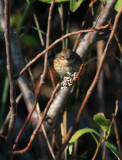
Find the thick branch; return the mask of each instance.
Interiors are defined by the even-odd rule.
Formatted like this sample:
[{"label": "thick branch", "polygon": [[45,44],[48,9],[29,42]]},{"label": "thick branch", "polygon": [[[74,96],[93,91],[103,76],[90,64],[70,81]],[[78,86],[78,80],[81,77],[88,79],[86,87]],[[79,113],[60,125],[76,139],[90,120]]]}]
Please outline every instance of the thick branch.
[{"label": "thick branch", "polygon": [[[92,33],[87,33],[83,38],[79,44],[76,51],[81,57],[83,59],[89,51],[89,48],[92,47],[90,46],[94,44],[97,39],[97,37],[98,35],[99,37],[98,32],[94,32]],[[98,16],[99,17],[97,21],[95,28],[96,26],[96,28],[102,26],[100,25],[104,25],[110,17],[110,16],[112,13],[114,9],[115,3],[116,5],[117,0],[109,0],[105,7],[106,8],[103,8]]]},{"label": "thick branch", "polygon": [[81,106],[78,113],[75,121],[73,125],[70,129],[67,135],[64,145],[62,145],[61,149],[59,151],[56,156],[56,160],[58,160],[61,155],[61,154],[68,143],[70,139],[77,124],[80,120],[80,118],[87,103],[94,88],[95,87],[100,75],[103,64],[104,61],[107,54],[108,47],[114,35],[115,30],[120,16],[122,12],[122,7],[116,16],[113,27],[113,30],[112,30],[108,40],[106,46],[104,50],[104,52],[101,58],[101,60],[98,67],[96,74],[92,83],[90,87],[87,92],[82,104],[81,105]]}]

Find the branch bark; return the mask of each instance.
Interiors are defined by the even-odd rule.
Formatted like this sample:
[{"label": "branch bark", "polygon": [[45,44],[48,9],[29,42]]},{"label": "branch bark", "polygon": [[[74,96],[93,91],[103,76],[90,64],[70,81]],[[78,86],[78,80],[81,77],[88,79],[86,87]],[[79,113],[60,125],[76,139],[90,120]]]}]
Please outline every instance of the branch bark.
[{"label": "branch bark", "polygon": [[[59,90],[58,94],[51,105],[49,110],[47,114],[48,116],[52,118],[52,124],[53,122],[55,123],[56,116],[57,118],[66,101],[70,93],[70,88],[68,88],[64,90]],[[85,41],[83,37],[83,39],[78,46],[77,50],[77,54],[78,52],[79,54],[82,58],[84,54],[85,57],[85,52],[88,52],[89,50],[89,44],[91,44],[91,46],[94,42],[94,40],[96,36],[97,33],[98,35],[98,31],[94,31],[96,32],[86,33],[85,37]],[[99,21],[97,22],[97,26],[101,26],[100,25],[105,23],[109,17],[109,14],[113,11],[116,1],[117,0],[112,0],[107,3],[105,8],[106,8],[104,12],[105,12],[103,16],[103,12],[102,10],[99,16],[100,17],[101,17]],[[84,53],[82,54],[79,53]],[[90,37],[91,35],[91,39]],[[108,9],[109,8],[111,9]]]},{"label": "branch bark", "polygon": [[93,91],[94,87],[95,87],[100,75],[104,60],[106,56],[109,44],[112,39],[114,35],[114,33],[116,29],[117,24],[121,14],[122,14],[122,7],[116,16],[114,23],[113,28],[110,35],[104,50],[104,53],[102,55],[101,60],[98,67],[96,74],[92,83],[88,90],[84,99],[82,103],[78,113],[75,121],[71,128],[70,128],[66,138],[65,142],[62,146],[60,150],[58,152],[56,156],[56,160],[58,160],[60,157],[64,149],[68,143],[70,139],[77,124],[80,120],[80,118],[87,103],[89,99],[91,94]]},{"label": "branch bark", "polygon": [[[4,18],[5,22],[5,40],[6,50],[7,66],[8,75],[10,84],[10,94],[11,114],[9,124],[8,131],[7,140],[6,144],[7,150],[8,151],[12,149],[13,132],[13,131],[15,123],[16,117],[16,109],[15,92],[15,88],[13,74],[13,66],[12,59],[11,48],[10,31],[10,23],[9,6],[9,0],[6,0],[4,1],[5,3]],[[8,154],[8,157],[9,159],[13,159],[13,156],[10,154]]]}]

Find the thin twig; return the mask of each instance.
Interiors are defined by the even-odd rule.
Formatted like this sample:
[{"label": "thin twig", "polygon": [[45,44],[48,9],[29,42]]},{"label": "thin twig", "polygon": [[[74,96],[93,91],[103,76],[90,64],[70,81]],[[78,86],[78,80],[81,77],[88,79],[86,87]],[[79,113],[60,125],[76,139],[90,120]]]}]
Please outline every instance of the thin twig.
[{"label": "thin twig", "polygon": [[39,23],[35,12],[33,6],[32,7],[34,20],[38,31],[39,36],[42,46],[44,46],[44,41],[42,35],[40,31]]},{"label": "thin twig", "polygon": [[92,7],[93,5],[97,0],[92,0],[89,5],[89,7]]},{"label": "thin twig", "polygon": [[39,93],[40,90],[38,90],[38,92],[36,96],[35,101],[30,112],[29,113],[24,124],[20,130],[16,138],[15,143],[13,146],[13,150],[14,149],[17,147],[18,143],[19,140],[23,132],[29,121],[30,120],[33,113],[36,107],[36,105],[39,95],[40,91]]},{"label": "thin twig", "polygon": [[[59,88],[63,83],[62,81],[59,85],[58,83],[54,90],[48,103],[46,107],[40,120],[32,135],[28,144],[27,147],[24,148],[24,149],[16,151],[13,151],[12,154],[22,154],[26,152],[30,149],[32,143],[37,133],[45,118],[49,109],[52,102],[56,93]],[[76,78],[72,80],[72,84],[73,83],[79,78],[81,71],[83,67],[83,63],[80,68],[78,74],[77,72]]]},{"label": "thin twig", "polygon": [[[0,136],[3,135],[4,129],[5,131],[6,126],[8,123],[10,119],[11,114],[11,110],[10,109],[4,121],[0,130]],[[4,137],[6,137],[5,135]]]},{"label": "thin twig", "polygon": [[[76,48],[76,53],[78,53],[81,57],[84,60],[89,51],[89,48],[92,47],[92,46],[95,42],[104,38],[105,40],[105,36],[101,37],[99,33],[100,32],[92,32],[94,33],[89,33],[85,34],[78,45],[77,50]],[[106,3],[105,8],[102,9],[99,14],[97,19],[96,20],[95,26],[93,23],[93,27],[97,28],[105,24],[106,22],[107,21],[114,10],[115,5],[117,1],[118,0],[110,0]]]},{"label": "thin twig", "polygon": [[[49,10],[48,21],[47,31],[46,40],[46,50],[49,46],[49,45],[50,31],[51,21],[52,13],[55,1],[56,0],[52,0],[51,5]],[[44,57],[45,57],[44,61],[44,65],[43,76],[44,74],[43,79],[45,77],[47,69],[48,53],[48,51],[46,52]],[[54,79],[52,73],[51,75],[51,71],[50,69],[49,73],[52,81]],[[53,81],[52,82],[54,85]]]},{"label": "thin twig", "polygon": [[[122,54],[122,46],[120,42],[119,41],[117,34],[115,32],[114,36],[118,46],[121,54]],[[112,29],[112,25],[110,21],[108,21],[110,25],[111,30]]]},{"label": "thin twig", "polygon": [[[113,114],[113,122],[114,130],[116,138],[116,140],[118,148],[120,159],[121,160],[122,158],[122,151],[121,153],[122,149],[121,151],[121,145],[118,131],[116,121],[116,114]],[[116,108],[118,108],[118,101],[116,101]]]},{"label": "thin twig", "polygon": [[[62,37],[64,34],[64,26],[63,13],[63,4],[61,2],[61,5],[60,3],[58,8],[61,21],[61,25]],[[63,39],[62,42],[62,50],[65,48],[64,41]]]},{"label": "thin twig", "polygon": [[27,147],[24,148],[24,149],[17,151],[13,151],[12,154],[22,154],[29,150],[30,147],[35,137],[35,136],[37,133],[44,120],[49,109],[50,105],[52,102],[55,95],[55,94],[59,88],[60,87],[60,83],[59,85],[58,83],[54,90],[48,103],[43,113],[43,115],[40,120],[36,128],[33,133],[27,146]]},{"label": "thin twig", "polygon": [[[53,8],[55,0],[52,0],[51,5],[49,10],[48,23],[47,30],[46,43],[46,50],[48,48],[49,44],[50,31],[51,19]],[[45,82],[44,81],[45,76],[46,74],[47,68],[48,54],[48,50],[45,54],[44,61],[44,68],[43,72],[41,76],[41,83]],[[40,85],[41,85],[42,84],[40,84]]]},{"label": "thin twig", "polygon": [[[83,19],[81,26],[82,28],[82,30],[84,26],[89,12],[92,6],[96,1],[97,0],[92,0],[89,5],[89,9],[88,7],[86,14],[85,15],[84,21]],[[75,51],[77,46],[78,46],[79,41],[81,36],[81,32],[80,34],[78,34],[73,47],[73,51]]]},{"label": "thin twig", "polygon": [[50,67],[48,68],[51,80],[53,88],[54,90],[55,86],[55,81],[52,70]]},{"label": "thin twig", "polygon": [[106,142],[105,140],[104,145],[102,157],[102,160],[105,160],[106,150]]},{"label": "thin twig", "polygon": [[[65,109],[63,116],[63,122],[61,123],[63,123],[62,136],[63,143],[62,144],[64,143],[67,133],[67,111]],[[64,154],[65,160],[67,160],[67,149],[69,148],[65,148]]]},{"label": "thin twig", "polygon": [[49,150],[53,159],[55,159],[55,157],[54,152],[52,148],[49,140],[45,129],[44,124],[42,124],[41,127],[42,130],[46,140]]},{"label": "thin twig", "polygon": [[[47,144],[50,152],[53,159],[55,159],[55,157],[54,152],[52,148],[49,140],[45,129],[44,124],[42,124],[41,127],[42,130]],[[41,114],[42,114],[40,109],[38,104],[37,106],[37,110],[40,121],[41,119]]]},{"label": "thin twig", "polygon": [[102,142],[102,141],[101,139],[97,147],[94,155],[92,159],[93,160],[96,158],[98,152]]},{"label": "thin twig", "polygon": [[[39,84],[39,86],[35,100],[35,101],[31,110],[28,115],[24,124],[20,130],[16,138],[15,143],[13,146],[13,148],[14,150],[17,146],[19,140],[22,134],[30,119],[36,107],[36,105],[40,92],[41,87],[44,81],[45,76],[47,68],[47,55],[46,57],[47,53],[45,56],[44,69],[42,74],[41,77]],[[47,36],[48,34],[47,39],[47,46],[49,42],[49,31],[50,25],[51,15],[53,7],[54,0],[53,0],[51,4],[51,5],[50,9],[51,7],[49,14],[49,19],[48,23],[49,23],[47,31]]]},{"label": "thin twig", "polygon": [[[46,43],[46,47],[47,49],[49,45],[50,31],[51,20],[52,14],[53,9],[55,0],[52,0],[49,11],[48,20],[47,30]],[[47,69],[48,55],[48,51],[47,51],[44,56],[44,68],[43,72],[41,76],[39,88],[41,89],[41,87],[44,81],[46,75]],[[42,127],[40,124],[41,127],[46,140],[48,147],[53,159],[55,159],[55,156],[51,146],[48,139],[46,131],[43,124],[42,123]],[[40,122],[42,118],[41,119],[41,114],[40,117]],[[45,116],[46,118],[46,115]],[[35,135],[34,136],[35,138]]]},{"label": "thin twig", "polygon": [[[0,130],[0,135],[4,133],[3,132],[5,131],[5,128],[9,121],[11,116],[11,111],[10,109],[4,121]],[[20,100],[22,96],[22,92],[16,99],[16,103],[17,105]],[[9,107],[10,107],[10,106],[9,105]]]},{"label": "thin twig", "polygon": [[[16,118],[16,109],[15,94],[15,88],[14,84],[13,71],[13,67],[12,58],[11,49],[10,34],[10,17],[9,13],[10,15],[9,8],[9,0],[6,0],[4,1],[5,5],[4,17],[5,19],[5,41],[6,49],[7,65],[8,74],[10,85],[10,98],[11,110],[11,114],[8,130],[7,141],[7,145],[8,149],[11,149],[12,148],[13,132],[15,122]],[[12,155],[11,154],[9,158],[12,159]]]},{"label": "thin twig", "polygon": [[90,87],[87,92],[82,104],[81,105],[80,109],[79,110],[75,121],[71,128],[70,128],[68,133],[67,136],[67,137],[64,144],[63,144],[61,148],[58,152],[56,156],[56,160],[58,160],[64,150],[68,143],[71,137],[76,126],[79,121],[85,107],[92,92],[98,80],[103,64],[104,60],[106,56],[109,44],[112,39],[114,35],[115,30],[120,16],[122,11],[122,7],[116,16],[113,27],[113,30],[112,30],[108,40],[106,46],[104,50],[104,52],[101,58],[101,61],[97,69],[97,71],[94,79]]},{"label": "thin twig", "polygon": [[26,70],[26,69],[34,63],[43,55],[48,51],[54,46],[61,41],[66,38],[70,36],[75,35],[81,33],[85,33],[97,31],[103,30],[109,27],[109,24],[107,24],[107,25],[99,27],[100,28],[86,30],[82,30],[70,33],[67,34],[63,36],[55,41],[50,45],[49,46],[49,47],[45,49],[45,50],[40,53],[32,60],[22,69],[18,76],[18,77],[22,75]]}]

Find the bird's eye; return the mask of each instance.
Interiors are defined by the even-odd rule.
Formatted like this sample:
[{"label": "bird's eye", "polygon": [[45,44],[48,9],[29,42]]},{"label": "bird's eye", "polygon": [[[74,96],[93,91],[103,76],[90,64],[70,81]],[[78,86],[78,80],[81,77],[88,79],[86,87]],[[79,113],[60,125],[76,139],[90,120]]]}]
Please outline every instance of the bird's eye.
[{"label": "bird's eye", "polygon": [[62,54],[62,59],[66,59],[65,58]]}]

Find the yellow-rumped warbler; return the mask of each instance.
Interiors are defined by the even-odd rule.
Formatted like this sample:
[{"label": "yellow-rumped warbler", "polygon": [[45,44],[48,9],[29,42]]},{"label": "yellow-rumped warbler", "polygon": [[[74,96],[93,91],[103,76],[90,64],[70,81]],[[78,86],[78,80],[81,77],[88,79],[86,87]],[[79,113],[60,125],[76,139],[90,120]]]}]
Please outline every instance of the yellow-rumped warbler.
[{"label": "yellow-rumped warbler", "polygon": [[82,63],[81,59],[79,55],[73,51],[69,49],[65,49],[63,50],[59,53],[57,54],[54,60],[54,67],[56,71],[57,71],[61,78],[62,78],[67,75],[67,71],[68,72],[72,74],[74,74],[74,72],[78,72],[80,67]]}]

